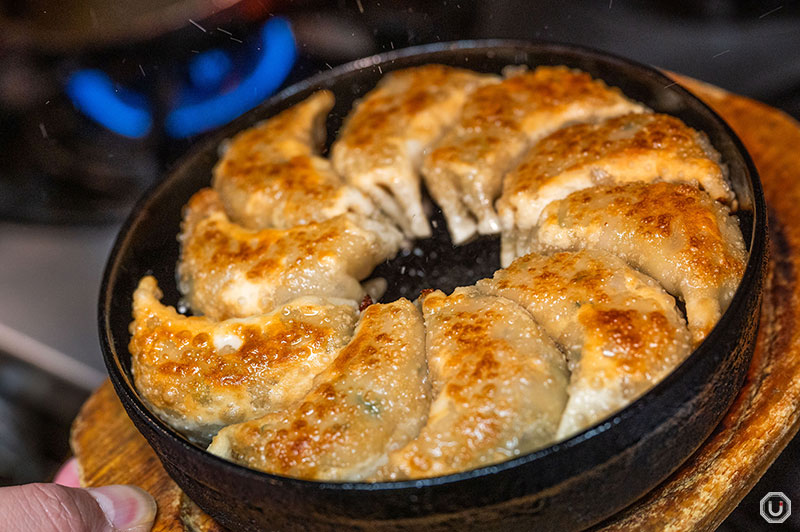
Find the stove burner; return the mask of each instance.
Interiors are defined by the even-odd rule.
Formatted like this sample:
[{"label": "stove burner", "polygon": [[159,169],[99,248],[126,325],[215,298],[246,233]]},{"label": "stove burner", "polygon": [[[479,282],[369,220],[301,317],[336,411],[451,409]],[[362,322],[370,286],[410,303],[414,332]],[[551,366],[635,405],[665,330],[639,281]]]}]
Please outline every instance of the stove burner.
[{"label": "stove burner", "polygon": [[[286,19],[274,16],[256,28],[245,24],[237,26],[242,34],[257,29],[250,41],[222,28],[208,29],[209,41],[198,50],[164,45],[166,52],[151,57],[139,48],[131,47],[89,57],[81,56],[48,62],[47,78],[52,80],[49,91],[13,108],[5,105],[7,93],[0,94],[0,206],[0,219],[47,223],[90,224],[116,222],[124,218],[138,197],[158,179],[165,167],[187,147],[191,136],[216,128],[260,103],[276,90],[290,74],[297,56],[293,33]],[[15,87],[21,78],[16,76],[11,81]],[[142,64],[149,60],[146,76]]]},{"label": "stove burner", "polygon": [[[294,39],[289,24],[285,19],[276,17],[268,20],[263,26],[253,49],[239,52],[236,57],[219,48],[208,50],[189,61],[187,67],[187,79],[177,91],[178,96],[166,113],[164,126],[166,133],[173,138],[189,137],[220,126],[254,107],[274,92],[288,76],[296,57]],[[143,138],[151,132],[154,121],[152,106],[144,95],[127,88],[116,85],[108,75],[96,68],[75,71],[68,80],[66,90],[76,107],[96,122],[121,135],[133,138]],[[243,74],[249,56],[254,56],[255,60],[249,73]]]}]

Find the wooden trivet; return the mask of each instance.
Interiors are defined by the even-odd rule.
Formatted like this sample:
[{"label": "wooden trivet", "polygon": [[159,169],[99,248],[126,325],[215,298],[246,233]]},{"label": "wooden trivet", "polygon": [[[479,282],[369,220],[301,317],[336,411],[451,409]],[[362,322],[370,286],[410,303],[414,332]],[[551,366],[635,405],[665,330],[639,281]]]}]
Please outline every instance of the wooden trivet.
[{"label": "wooden trivet", "polygon": [[[800,422],[800,287],[795,276],[800,266],[800,203],[800,124],[777,110],[755,101],[679,76],[674,77],[712,107],[731,125],[749,150],[760,173],[770,211],[771,254],[769,274],[765,287],[760,330],[755,354],[742,391],[718,428],[697,452],[670,478],[632,506],[594,529],[603,531],[652,530],[714,530],[739,503],[796,433]],[[86,403],[73,424],[71,444],[80,466],[82,485],[91,486],[118,483],[135,484],[150,492],[158,502],[159,510],[153,531],[225,532],[187,498],[167,475],[152,450],[127,417],[110,384],[106,382]]]}]

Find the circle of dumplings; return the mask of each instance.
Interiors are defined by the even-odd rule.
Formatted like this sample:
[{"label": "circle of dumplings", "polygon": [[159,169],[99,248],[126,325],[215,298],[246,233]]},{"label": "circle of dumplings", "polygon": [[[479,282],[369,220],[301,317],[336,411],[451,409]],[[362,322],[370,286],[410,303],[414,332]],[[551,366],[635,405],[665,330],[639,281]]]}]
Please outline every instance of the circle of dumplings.
[{"label": "circle of dumplings", "polygon": [[[184,207],[177,278],[189,316],[163,304],[155,278],[144,276],[134,294],[130,347],[135,385],[146,402],[163,420],[218,455],[251,468],[282,475],[319,480],[380,481],[439,476],[500,462],[574,435],[626,406],[663,378],[703,340],[728,306],[741,278],[747,256],[741,232],[728,207],[735,204],[724,164],[706,136],[671,116],[655,113],[587,73],[565,67],[507,68],[501,77],[438,64],[390,72],[354,106],[326,157],[320,155],[334,94],[324,90],[225,142],[210,188],[199,190]],[[500,235],[501,267],[490,277],[451,292],[425,289],[413,303],[405,298],[378,304],[387,282],[368,278],[378,264],[410,250],[410,241],[432,235],[421,191],[422,183],[443,214],[453,245],[462,245],[479,235]]]}]

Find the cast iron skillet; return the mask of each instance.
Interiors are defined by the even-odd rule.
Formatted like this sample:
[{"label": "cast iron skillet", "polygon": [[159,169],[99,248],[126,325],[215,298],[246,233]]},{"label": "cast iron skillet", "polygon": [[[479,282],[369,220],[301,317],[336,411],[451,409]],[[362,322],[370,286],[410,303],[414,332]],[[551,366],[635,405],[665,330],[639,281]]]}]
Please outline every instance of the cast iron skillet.
[{"label": "cast iron skillet", "polygon": [[[108,263],[101,290],[99,316],[101,343],[111,380],[131,419],[157,453],[168,473],[197,505],[232,530],[314,529],[428,530],[491,529],[575,530],[597,523],[639,498],[677,468],[713,430],[739,390],[754,347],[766,259],[766,216],[762,189],[750,158],[729,127],[700,101],[655,70],[612,56],[573,46],[502,41],[466,41],[425,46],[368,57],[328,71],[289,88],[236,121],[184,158],[164,181],[140,202],[120,232]],[[208,184],[220,141],[294,104],[323,87],[334,90],[338,101],[328,124],[331,138],[352,104],[390,70],[435,62],[496,73],[508,64],[565,65],[583,69],[657,111],[673,114],[695,128],[706,132],[728,166],[740,207],[738,216],[750,254],[743,280],[723,318],[699,348],[674,372],[651,391],[618,414],[566,441],[498,465],[438,478],[390,483],[338,483],[305,481],[253,471],[215,457],[176,433],[147,409],[132,385],[128,347],[132,294],[140,277],[153,273],[166,293],[165,301],[174,305],[178,300],[174,279],[181,208],[193,192]],[[435,237],[417,243],[419,251],[407,253],[376,271],[389,279],[388,301],[403,295],[414,299],[421,288],[433,286],[450,291],[455,285],[468,285],[498,269],[498,238],[486,238],[453,250],[439,213]]]}]

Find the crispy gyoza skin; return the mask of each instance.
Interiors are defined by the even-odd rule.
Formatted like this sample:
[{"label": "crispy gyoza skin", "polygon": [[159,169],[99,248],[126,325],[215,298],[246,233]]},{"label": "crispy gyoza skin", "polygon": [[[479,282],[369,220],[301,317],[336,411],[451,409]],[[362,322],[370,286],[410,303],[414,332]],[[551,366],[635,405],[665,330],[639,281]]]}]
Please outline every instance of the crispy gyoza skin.
[{"label": "crispy gyoza skin", "polygon": [[373,203],[358,190],[345,184],[342,178],[334,172],[329,161],[319,156],[319,149],[325,138],[325,118],[335,102],[331,91],[322,90],[283,112],[257,125],[238,134],[224,144],[224,153],[214,170],[213,186],[218,193],[231,220],[249,229],[288,228],[313,222],[320,222],[348,212],[369,216],[375,211]]},{"label": "crispy gyoza skin", "polygon": [[222,429],[212,442],[209,451],[232,461],[263,471],[306,479],[355,481],[373,478],[388,460],[388,454],[416,436],[425,421],[430,403],[430,387],[426,362],[423,321],[418,309],[405,298],[392,303],[371,305],[364,312],[351,342],[343,349],[330,367],[315,379],[313,389],[304,399],[288,410]]},{"label": "crispy gyoza skin", "polygon": [[742,235],[736,220],[723,205],[713,200],[707,193],[689,185],[662,182],[653,184],[635,183],[616,186],[599,186],[573,193],[564,199],[553,202],[544,210],[536,236],[541,247],[555,249],[596,249],[609,251],[660,282],[665,289],[685,302],[689,329],[696,345],[702,341],[717,322],[729,304],[742,277],[747,257]]},{"label": "crispy gyoza skin", "polygon": [[620,259],[606,252],[586,250],[577,252],[563,252],[548,256],[531,253],[516,260],[507,268],[498,270],[492,278],[477,282],[478,290],[512,299],[528,310],[536,320],[567,354],[571,371],[568,402],[556,436],[562,439],[590,426],[627,405],[655,385],[685,358],[692,350],[690,334],[673,298],[662,289],[655,280],[634,270]]},{"label": "crispy gyoza skin", "polygon": [[503,176],[532,143],[567,124],[601,119],[631,112],[642,112],[644,107],[627,99],[617,88],[613,88],[583,72],[562,67],[543,66],[531,71],[515,70],[501,83],[484,86],[473,92],[465,104],[459,121],[431,150],[425,159],[422,170],[428,190],[445,214],[454,243],[461,243],[477,232],[484,234],[498,233],[501,227],[493,204],[501,192]]},{"label": "crispy gyoza skin", "polygon": [[283,409],[300,399],[310,390],[314,377],[328,367],[352,335],[357,319],[357,309],[352,303],[315,297],[298,298],[267,314],[218,322],[204,317],[187,317],[160,303],[161,293],[154,278],[147,276],[142,278],[134,294],[130,349],[135,384],[145,400],[170,425],[194,438],[206,441],[223,426],[258,417],[268,412]]},{"label": "crispy gyoza skin", "polygon": [[545,445],[553,440],[567,399],[566,391],[568,376],[565,358],[526,311],[511,300],[481,293],[473,287],[457,289],[448,297],[438,290],[423,297],[422,306],[425,319],[429,363],[435,396],[427,422],[417,438],[390,457],[391,478],[414,478],[438,476],[501,462]]},{"label": "crispy gyoza skin", "polygon": [[456,119],[467,96],[476,87],[496,81],[496,77],[447,66],[433,64],[390,72],[358,103],[348,117],[331,151],[334,168],[346,178],[347,182],[363,191],[411,237],[428,237],[431,232],[421,201],[419,168],[424,150],[437,140]]},{"label": "crispy gyoza skin", "polygon": [[726,175],[727,171],[720,163],[720,155],[710,144],[705,135],[690,128],[674,117],[662,114],[635,113],[609,119],[596,124],[578,124],[559,130],[538,142],[524,157],[521,163],[504,178],[503,193],[496,206],[503,226],[503,265],[507,266],[514,257],[516,234],[523,238],[535,226],[543,209],[552,201],[563,198],[575,191],[599,185],[621,184],[636,181],[647,182],[666,181],[700,186],[719,201],[730,202],[733,197]]},{"label": "crispy gyoza skin", "polygon": [[230,222],[215,191],[204,189],[194,195],[186,206],[180,239],[182,246],[180,262],[178,266],[180,288],[192,310],[214,319],[242,317],[269,312],[277,306],[297,297],[307,295],[342,298],[359,301],[367,294],[359,281],[369,275],[375,266],[396,253],[402,240],[400,233],[388,224],[347,214],[324,221],[283,230],[271,229],[252,231]]}]

